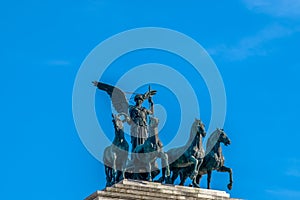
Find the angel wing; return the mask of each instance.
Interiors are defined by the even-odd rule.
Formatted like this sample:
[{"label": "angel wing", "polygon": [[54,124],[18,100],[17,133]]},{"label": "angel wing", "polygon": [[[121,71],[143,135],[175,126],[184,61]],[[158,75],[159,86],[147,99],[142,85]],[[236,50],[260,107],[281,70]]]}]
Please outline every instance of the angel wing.
[{"label": "angel wing", "polygon": [[102,90],[107,92],[107,93],[110,97],[112,101],[113,106],[118,113],[128,113],[128,107],[129,105],[127,100],[125,96],[125,93],[120,89],[114,86],[110,85],[100,82],[98,82],[97,85],[98,89]]}]

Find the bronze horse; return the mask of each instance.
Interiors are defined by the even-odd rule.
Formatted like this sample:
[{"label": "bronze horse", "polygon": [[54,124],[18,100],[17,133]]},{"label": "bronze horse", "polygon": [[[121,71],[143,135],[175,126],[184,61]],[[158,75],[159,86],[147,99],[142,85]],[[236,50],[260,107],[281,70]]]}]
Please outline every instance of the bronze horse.
[{"label": "bronze horse", "polygon": [[[213,170],[217,170],[219,172],[228,172],[230,181],[227,187],[230,191],[232,188],[233,181],[232,176],[232,169],[225,166],[224,165],[225,158],[224,157],[222,153],[222,149],[220,144],[222,143],[226,146],[230,144],[231,142],[227,135],[226,134],[223,129],[216,129],[208,139],[206,149],[209,153],[207,153],[202,164],[201,165],[197,175],[196,180],[197,184],[199,184],[201,179],[202,175],[207,174],[207,188],[210,189],[211,175]],[[181,171],[180,176],[181,176],[181,180],[185,180],[187,178],[187,174]]]},{"label": "bronze horse", "polygon": [[[128,154],[129,146],[124,136],[124,131],[123,122],[127,121],[128,117],[125,113],[121,113],[117,115],[112,115],[113,119],[112,121],[114,126],[115,132],[115,137],[113,141],[113,144],[105,148],[103,156],[103,161],[105,166],[106,182],[106,187],[108,187],[112,185],[117,182],[121,181],[124,177],[123,170],[124,172],[128,158]],[[123,120],[119,119],[122,115],[126,118]]]},{"label": "bronze horse", "polygon": [[202,138],[206,136],[205,127],[201,120],[197,119],[196,118],[192,125],[190,133],[190,137],[186,145],[182,147],[170,149],[167,153],[169,158],[169,160],[173,161],[170,165],[170,170],[173,174],[172,175],[171,182],[174,183],[174,182],[178,176],[179,172],[182,168],[186,168],[189,167],[190,177],[193,181],[193,185],[196,187],[201,187],[197,184],[196,180],[196,176],[198,173],[199,168],[203,160],[204,156],[204,152],[202,144]]},{"label": "bronze horse", "polygon": [[[151,181],[158,175],[160,171],[157,167],[156,159],[160,157],[163,166],[165,167],[166,171],[164,174],[165,176],[161,179],[162,183],[165,180],[167,184],[169,179],[170,174],[168,162],[168,158],[167,154],[163,151],[162,146],[163,146],[158,136],[158,125],[159,121],[158,118],[151,117],[150,119],[149,130],[149,136],[146,141],[142,144],[137,146],[134,150],[132,155],[132,159],[128,166],[128,168],[134,168],[136,172],[137,171],[144,171],[141,173],[136,173],[139,177],[136,178],[138,179],[142,179],[146,180]],[[146,177],[141,176],[141,174],[145,174],[146,172]]]}]

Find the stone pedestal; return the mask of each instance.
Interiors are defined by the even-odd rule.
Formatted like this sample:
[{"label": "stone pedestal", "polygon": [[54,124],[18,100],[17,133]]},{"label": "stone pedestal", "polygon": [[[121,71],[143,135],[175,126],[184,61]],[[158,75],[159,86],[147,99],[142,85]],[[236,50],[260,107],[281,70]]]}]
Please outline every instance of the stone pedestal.
[{"label": "stone pedestal", "polygon": [[146,199],[151,200],[174,199],[202,200],[233,200],[233,198],[230,198],[230,195],[224,191],[212,190],[182,186],[166,185],[158,183],[145,181],[129,180],[126,179],[110,187],[108,187],[101,191],[97,191],[85,199],[88,200],[113,200],[120,199],[118,200]]}]

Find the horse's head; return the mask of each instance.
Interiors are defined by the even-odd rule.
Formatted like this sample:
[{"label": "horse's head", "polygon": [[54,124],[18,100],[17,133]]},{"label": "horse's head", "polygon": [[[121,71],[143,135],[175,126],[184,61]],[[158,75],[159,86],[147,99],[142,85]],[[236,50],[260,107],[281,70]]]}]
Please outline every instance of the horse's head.
[{"label": "horse's head", "polygon": [[196,118],[195,119],[195,120],[192,126],[192,130],[191,128],[192,132],[190,133],[196,133],[196,135],[204,137],[206,136],[205,126],[201,120]]},{"label": "horse's head", "polygon": [[199,119],[195,118],[195,120],[193,124],[193,128],[195,132],[203,137],[207,136],[206,135],[205,126],[203,122]]},{"label": "horse's head", "polygon": [[219,133],[219,137],[218,141],[222,143],[224,143],[225,147],[226,146],[231,144],[231,142],[227,135],[224,131],[223,129],[218,129],[220,128],[217,129]]},{"label": "horse's head", "polygon": [[[127,120],[128,116],[128,115],[124,113],[120,113],[116,115],[114,114],[112,114],[113,119],[112,121],[114,125],[115,130],[118,132],[121,130],[123,130],[124,126],[123,127],[123,122]],[[122,121],[121,116],[124,116],[125,120],[124,118]]]}]

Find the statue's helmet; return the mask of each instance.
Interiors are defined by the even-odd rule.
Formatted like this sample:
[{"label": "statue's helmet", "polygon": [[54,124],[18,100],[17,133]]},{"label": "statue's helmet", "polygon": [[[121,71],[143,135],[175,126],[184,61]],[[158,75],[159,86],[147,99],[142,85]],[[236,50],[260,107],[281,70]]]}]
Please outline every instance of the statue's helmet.
[{"label": "statue's helmet", "polygon": [[142,95],[141,94],[137,94],[134,98],[134,101],[137,102],[138,100],[142,100],[143,102],[144,99]]}]

